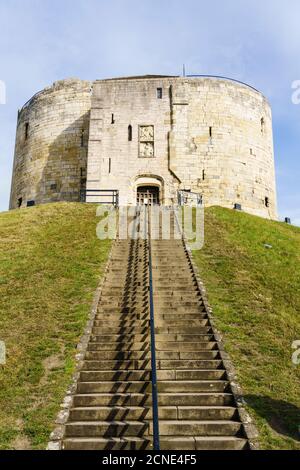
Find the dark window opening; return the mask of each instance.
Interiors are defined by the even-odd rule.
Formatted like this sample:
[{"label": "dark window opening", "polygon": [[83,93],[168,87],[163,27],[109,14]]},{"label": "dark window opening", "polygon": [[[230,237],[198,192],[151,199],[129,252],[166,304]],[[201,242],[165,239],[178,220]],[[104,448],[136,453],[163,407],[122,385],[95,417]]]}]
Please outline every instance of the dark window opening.
[{"label": "dark window opening", "polygon": [[159,187],[153,186],[141,186],[137,188],[137,205],[140,206],[144,205],[149,206],[157,205],[160,204],[160,192]]},{"label": "dark window opening", "polygon": [[111,124],[114,124],[115,122],[115,118],[113,113],[111,119]]},{"label": "dark window opening", "polygon": [[33,200],[31,200],[27,202],[27,207],[34,207],[35,205],[35,201]]},{"label": "dark window opening", "polygon": [[265,197],[265,207],[269,207],[270,205],[270,201],[268,197]]},{"label": "dark window opening", "polygon": [[209,127],[209,135],[211,139],[212,137],[212,127]]},{"label": "dark window opening", "polygon": [[52,191],[56,191],[57,189],[57,184],[51,184],[50,188]]},{"label": "dark window opening", "polygon": [[81,133],[81,147],[84,147],[84,130],[82,130]]},{"label": "dark window opening", "polygon": [[264,118],[261,118],[261,133],[263,134],[265,130],[265,122]]},{"label": "dark window opening", "polygon": [[109,158],[109,175],[111,172],[111,158]]},{"label": "dark window opening", "polygon": [[254,149],[250,148],[250,155],[253,155],[253,150]]},{"label": "dark window opening", "polygon": [[128,141],[131,142],[133,137],[132,127],[130,124],[128,127]]},{"label": "dark window opening", "polygon": [[205,171],[204,169],[202,172],[202,180],[204,181],[206,176]]},{"label": "dark window opening", "polygon": [[163,95],[163,91],[162,88],[157,88],[157,97],[158,99],[162,99]]},{"label": "dark window opening", "polygon": [[80,176],[82,177],[86,177],[86,168],[81,167],[80,170]]},{"label": "dark window opening", "polygon": [[20,208],[21,208],[23,200],[22,196],[20,199],[19,197],[17,204],[19,209]]},{"label": "dark window opening", "polygon": [[29,123],[25,123],[25,140],[27,140],[29,135]]}]

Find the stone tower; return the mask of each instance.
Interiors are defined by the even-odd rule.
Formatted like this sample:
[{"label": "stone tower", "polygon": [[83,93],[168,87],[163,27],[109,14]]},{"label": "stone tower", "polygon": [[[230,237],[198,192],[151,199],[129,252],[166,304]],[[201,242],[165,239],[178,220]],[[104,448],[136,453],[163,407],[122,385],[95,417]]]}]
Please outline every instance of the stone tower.
[{"label": "stone tower", "polygon": [[[34,96],[19,112],[10,208],[56,201],[80,201],[80,190],[112,190],[119,190],[121,205],[133,205],[143,202],[149,193],[159,204],[169,205],[177,202],[179,190],[201,194],[205,205],[218,205],[231,208],[238,204],[247,212],[276,220],[277,215],[271,109],[265,97],[252,87],[233,80],[215,77],[191,77],[143,76],[96,81],[92,83],[78,80],[60,81]],[[87,196],[88,202],[93,202],[93,197]]]}]

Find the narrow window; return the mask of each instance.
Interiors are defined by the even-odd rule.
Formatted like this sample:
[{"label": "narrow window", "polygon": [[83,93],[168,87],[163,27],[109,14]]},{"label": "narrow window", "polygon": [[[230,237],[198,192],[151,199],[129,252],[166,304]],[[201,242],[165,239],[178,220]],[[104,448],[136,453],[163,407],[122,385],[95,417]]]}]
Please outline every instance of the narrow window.
[{"label": "narrow window", "polygon": [[128,141],[131,142],[132,140],[133,135],[132,132],[132,127],[130,124],[128,127]]},{"label": "narrow window", "polygon": [[27,123],[29,122],[25,123],[25,140],[27,140],[29,135],[29,123]]},{"label": "narrow window", "polygon": [[253,150],[254,149],[250,148],[250,155],[253,155]]},{"label": "narrow window", "polygon": [[209,130],[209,135],[211,139],[212,137],[212,128],[210,125]]},{"label": "narrow window", "polygon": [[109,174],[111,174],[111,158],[109,158]]},{"label": "narrow window", "polygon": [[111,119],[111,124],[114,124],[115,123],[115,119],[114,114],[112,114]]},{"label": "narrow window", "polygon": [[157,88],[157,97],[158,99],[162,99],[163,95],[163,91],[162,88]]},{"label": "narrow window", "polygon": [[265,197],[265,207],[269,207],[270,206],[270,202],[268,197]]},{"label": "narrow window", "polygon": [[261,118],[261,133],[264,134],[265,130],[265,122],[264,118]]},{"label": "narrow window", "polygon": [[82,130],[81,133],[81,148],[85,147],[84,146],[84,130]]},{"label": "narrow window", "polygon": [[205,170],[203,170],[202,173],[202,178],[203,182],[205,179],[206,173],[205,175]]},{"label": "narrow window", "polygon": [[19,197],[17,204],[19,209],[20,208],[21,208],[23,200],[22,196],[20,199]]}]

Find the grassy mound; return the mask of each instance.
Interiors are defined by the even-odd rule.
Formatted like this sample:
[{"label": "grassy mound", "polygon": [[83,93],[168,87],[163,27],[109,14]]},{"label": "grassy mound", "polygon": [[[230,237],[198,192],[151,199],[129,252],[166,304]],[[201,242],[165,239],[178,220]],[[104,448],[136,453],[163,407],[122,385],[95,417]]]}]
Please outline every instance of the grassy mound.
[{"label": "grassy mound", "polygon": [[295,366],[292,361],[292,343],[296,340],[300,340],[300,229],[292,226],[221,208],[215,207],[207,210],[205,220],[205,247],[193,254],[207,289],[210,303],[213,309],[217,327],[224,336],[225,348],[230,355],[238,374],[239,382],[243,389],[249,412],[254,418],[260,433],[260,448],[271,449],[300,449],[300,365]]},{"label": "grassy mound", "polygon": [[99,282],[109,254],[110,243],[97,240],[95,229],[98,222],[95,206],[62,203],[42,206],[30,209],[0,214],[0,340],[5,341],[7,350],[7,364],[0,367],[0,449],[34,449],[45,448],[55,418],[74,369],[74,357],[76,353],[76,346],[86,323],[95,290]]}]

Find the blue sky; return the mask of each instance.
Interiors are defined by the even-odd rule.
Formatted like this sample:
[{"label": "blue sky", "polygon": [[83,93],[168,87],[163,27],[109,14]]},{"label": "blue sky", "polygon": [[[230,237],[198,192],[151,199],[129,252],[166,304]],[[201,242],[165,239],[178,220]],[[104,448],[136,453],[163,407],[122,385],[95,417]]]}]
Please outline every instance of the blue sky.
[{"label": "blue sky", "polygon": [[7,210],[9,195],[17,111],[33,94],[56,80],[69,77],[77,77],[90,80],[114,76],[153,73],[162,74],[180,74],[184,62],[188,73],[223,75],[244,81],[261,90],[271,102],[273,113],[278,200],[280,217],[289,216],[300,226],[300,105],[292,104],[292,82],[300,79],[300,4],[299,0],[150,0],[7,0],[0,0],[0,79],[7,84],[7,105],[0,105],[0,211]]}]

